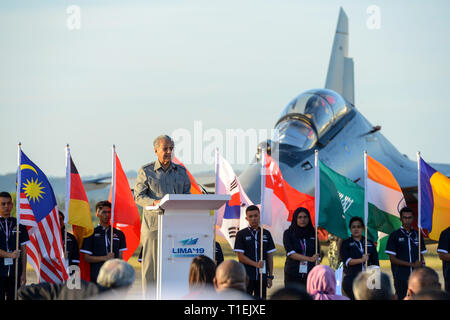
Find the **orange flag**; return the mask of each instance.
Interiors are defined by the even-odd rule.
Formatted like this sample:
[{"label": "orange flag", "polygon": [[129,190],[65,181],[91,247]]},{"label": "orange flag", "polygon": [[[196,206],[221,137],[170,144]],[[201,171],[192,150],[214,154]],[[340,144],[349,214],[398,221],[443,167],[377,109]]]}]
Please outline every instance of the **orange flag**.
[{"label": "orange flag", "polygon": [[172,161],[176,164],[183,166],[186,170],[190,180],[191,184],[191,188],[190,190],[191,194],[202,194],[202,191],[198,184],[196,182],[194,178],[189,171],[179,159],[174,156],[172,157]]},{"label": "orange flag", "polygon": [[140,233],[141,225],[139,213],[126,176],[123,170],[117,154],[114,149],[113,170],[113,177],[109,196],[109,200],[112,204],[112,208],[111,219],[113,223],[113,227],[119,229],[124,233],[126,240],[127,250],[123,252],[123,257],[126,262],[133,255],[140,243]]}]

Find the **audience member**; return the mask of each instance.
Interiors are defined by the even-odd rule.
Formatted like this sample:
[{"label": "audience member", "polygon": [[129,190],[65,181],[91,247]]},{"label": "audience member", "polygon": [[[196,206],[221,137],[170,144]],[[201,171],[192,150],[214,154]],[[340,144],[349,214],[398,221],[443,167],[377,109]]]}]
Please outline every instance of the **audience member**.
[{"label": "audience member", "polygon": [[357,275],[353,282],[353,293],[356,300],[394,300],[394,295],[389,276],[378,268],[361,272]]},{"label": "audience member", "polygon": [[78,283],[70,278],[65,282],[56,284],[44,282],[42,283],[29,285],[21,288],[18,292],[18,296],[19,300],[72,300],[95,299],[124,299],[127,291],[133,284],[135,277],[135,272],[133,267],[126,262],[120,259],[112,259],[104,263],[101,268],[98,276],[97,283],[89,282],[82,280]]},{"label": "audience member", "polygon": [[307,292],[311,295],[314,300],[349,300],[349,298],[341,295],[336,295],[336,284],[335,273],[333,269],[328,266],[324,265],[316,265],[311,271],[308,276],[307,281]]},{"label": "audience member", "polygon": [[203,255],[199,255],[192,260],[190,267],[188,280],[189,282],[189,294],[183,297],[185,299],[206,299],[211,298],[211,293],[214,292],[213,281],[215,275],[216,269],[216,265],[214,261],[208,257]]},{"label": "audience member", "polygon": [[309,295],[304,286],[298,284],[292,283],[293,284],[288,284],[284,287],[281,288],[277,290],[271,295],[270,300],[313,300],[311,296]]},{"label": "audience member", "polygon": [[236,299],[252,299],[252,297],[246,293],[247,289],[248,279],[245,268],[242,264],[234,260],[224,260],[216,269],[216,273],[213,281],[215,289],[218,294],[218,299],[226,300],[231,299],[231,300]]},{"label": "audience member", "polygon": [[413,270],[408,280],[408,285],[406,297],[403,299],[408,300],[412,300],[415,295],[419,293],[423,290],[441,290],[441,285],[439,281],[439,277],[435,270],[429,267],[421,267]]},{"label": "audience member", "polygon": [[100,270],[98,275],[97,282],[100,285],[110,289],[109,291],[97,296],[93,297],[93,299],[124,299],[127,295],[134,282],[135,278],[135,271],[133,267],[128,263],[121,259],[116,258],[107,261],[103,264]]}]

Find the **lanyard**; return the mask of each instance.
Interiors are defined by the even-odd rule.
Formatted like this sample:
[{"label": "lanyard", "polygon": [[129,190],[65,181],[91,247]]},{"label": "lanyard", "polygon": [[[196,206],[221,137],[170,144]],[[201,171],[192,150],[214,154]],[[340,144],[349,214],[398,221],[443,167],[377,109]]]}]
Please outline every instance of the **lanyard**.
[{"label": "lanyard", "polygon": [[[259,230],[259,229],[254,232],[253,233],[253,229],[250,227],[248,227],[251,235],[255,241],[255,261],[263,260],[263,257],[260,258],[262,259],[258,259],[258,241],[257,237]],[[258,279],[259,271],[261,269],[257,268],[256,269],[256,280]],[[265,273],[264,271],[261,273]]]},{"label": "lanyard", "polygon": [[[411,245],[411,241],[415,246],[415,243],[411,236],[412,233],[413,235],[413,229],[410,234],[402,228],[400,230],[407,236],[408,240],[409,258],[409,262],[412,263]],[[412,272],[412,267],[410,267],[410,272]]]},{"label": "lanyard", "polygon": [[248,227],[252,236],[257,243],[257,240],[258,242],[257,237],[259,230],[257,230],[254,232],[253,233],[253,229],[249,227]]},{"label": "lanyard", "polygon": [[12,219],[9,224],[9,229],[8,227],[8,223],[7,219],[4,219],[6,228],[6,231],[3,225],[3,223],[0,223],[1,228],[4,233],[5,233],[6,239],[6,251],[9,251],[9,239],[11,235],[12,227]]},{"label": "lanyard", "polygon": [[106,253],[107,255],[110,251],[111,250],[107,248],[111,248],[111,243],[109,235],[108,237],[108,232],[106,232],[112,228],[108,228],[106,229],[105,230],[105,243]]},{"label": "lanyard", "polygon": [[[360,251],[360,252],[362,256],[364,255],[364,251],[362,242],[361,242],[357,240],[353,239],[354,243],[356,243],[359,251]],[[365,269],[365,263],[362,263],[361,266],[361,270],[364,271]]]},{"label": "lanyard", "polygon": [[400,230],[407,236],[409,240],[415,244],[415,242],[413,238],[410,236],[413,235],[413,229],[409,234],[406,230],[402,229]]},{"label": "lanyard", "polygon": [[306,239],[300,239],[300,244],[304,255],[306,256]]},{"label": "lanyard", "polygon": [[353,240],[356,241],[354,242],[358,244],[358,248],[362,255],[363,254],[364,254],[363,246],[361,242],[357,240]]}]

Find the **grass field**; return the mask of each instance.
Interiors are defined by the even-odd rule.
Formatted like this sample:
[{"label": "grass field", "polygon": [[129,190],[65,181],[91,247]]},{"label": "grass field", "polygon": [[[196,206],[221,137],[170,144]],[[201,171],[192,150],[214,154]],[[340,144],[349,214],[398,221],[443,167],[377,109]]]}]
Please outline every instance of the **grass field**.
[{"label": "grass field", "polygon": [[[442,268],[442,262],[439,258],[436,250],[437,248],[437,244],[428,244],[427,247],[427,252],[424,256],[425,261],[427,266],[432,268],[438,272],[442,281],[441,283],[443,284]],[[286,253],[283,247],[277,245],[277,250],[274,254],[274,269],[278,269],[278,273],[283,272],[286,257],[285,255]],[[225,239],[221,237],[217,237],[217,240],[220,244],[222,248],[224,255],[225,259],[232,259],[237,260],[237,257]],[[391,276],[391,266],[389,260],[380,260],[380,268],[385,272]],[[322,260],[322,264],[328,265],[328,259],[326,255],[328,250],[328,245],[325,241],[321,246],[322,251],[325,255]],[[137,260],[137,254],[135,254],[129,261],[135,268],[140,270],[140,264]]]},{"label": "grass field", "polygon": [[[442,262],[439,258],[436,250],[437,248],[437,244],[431,244],[426,246],[428,251],[424,256],[426,263],[426,265],[436,270],[437,272],[442,271]],[[274,269],[283,269],[284,267],[286,257],[285,256],[285,251],[283,247],[277,245],[277,250],[274,255]],[[218,237],[217,240],[220,244],[222,248],[224,255],[225,259],[232,259],[237,260],[237,257],[224,238]],[[138,249],[128,262],[132,265],[137,269],[140,269],[140,264],[137,259],[138,259],[139,247]],[[328,249],[328,245],[324,242],[321,246],[322,250],[325,254],[322,261],[322,264],[328,265],[328,259],[326,255]],[[380,267],[384,270],[390,270],[390,264],[389,260],[380,260]],[[27,270],[33,270],[30,264],[27,265]]]}]

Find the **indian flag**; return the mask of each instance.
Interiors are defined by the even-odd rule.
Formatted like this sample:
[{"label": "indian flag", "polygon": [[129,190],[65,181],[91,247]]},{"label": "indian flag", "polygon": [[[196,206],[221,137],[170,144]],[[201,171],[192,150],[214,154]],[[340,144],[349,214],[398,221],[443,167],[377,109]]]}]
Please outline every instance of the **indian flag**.
[{"label": "indian flag", "polygon": [[401,224],[399,217],[399,210],[406,205],[402,191],[398,183],[391,172],[379,162],[369,156],[365,153],[365,217],[367,225],[379,231],[378,251],[381,259],[386,258],[384,250],[388,235],[392,232],[400,228]]}]

